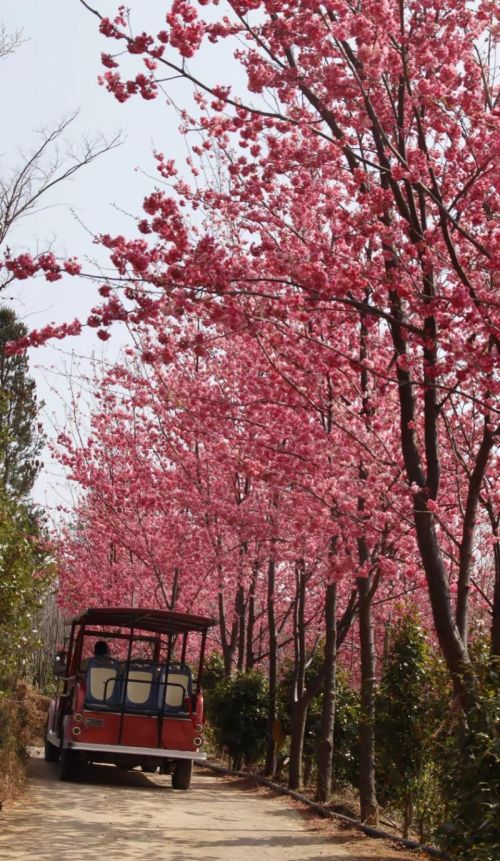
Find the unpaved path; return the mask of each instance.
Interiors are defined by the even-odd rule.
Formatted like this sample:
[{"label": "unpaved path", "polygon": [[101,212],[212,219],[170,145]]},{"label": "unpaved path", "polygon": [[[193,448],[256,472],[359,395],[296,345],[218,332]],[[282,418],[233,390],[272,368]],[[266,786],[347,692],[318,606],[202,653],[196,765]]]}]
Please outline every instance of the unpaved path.
[{"label": "unpaved path", "polygon": [[306,829],[300,815],[283,800],[239,789],[234,783],[205,773],[195,773],[190,791],[180,792],[171,789],[169,777],[121,771],[111,766],[95,766],[86,770],[76,784],[57,781],[57,766],[47,764],[37,755],[30,763],[31,785],[28,794],[0,816],[0,858],[4,861],[119,861],[265,861],[318,861],[329,857],[340,861],[353,861],[353,856],[332,845],[326,836]]}]

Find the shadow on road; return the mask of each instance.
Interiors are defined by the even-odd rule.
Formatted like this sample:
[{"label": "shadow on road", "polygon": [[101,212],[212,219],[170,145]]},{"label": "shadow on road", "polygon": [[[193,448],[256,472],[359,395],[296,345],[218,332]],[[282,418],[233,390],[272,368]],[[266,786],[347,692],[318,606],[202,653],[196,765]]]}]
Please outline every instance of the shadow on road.
[{"label": "shadow on road", "polygon": [[[110,765],[85,765],[78,769],[76,779],[70,783],[93,785],[132,787],[157,792],[163,792],[170,787],[166,784],[160,785],[152,780],[145,774],[137,770],[125,771]],[[28,776],[38,782],[50,782],[55,781],[64,788],[69,785],[65,782],[59,782],[58,775],[58,765],[45,763],[40,757],[30,757],[28,768]]]},{"label": "shadow on road", "polygon": [[[38,754],[29,763],[30,789],[26,796],[7,812],[0,814],[0,860],[7,861],[95,861],[101,857],[109,861],[253,861],[257,858],[275,861],[373,861],[373,853],[352,854],[342,839],[336,844],[317,831],[305,829],[299,814],[280,799],[257,792],[243,791],[233,782],[196,772],[190,792],[173,791],[169,776],[144,774],[138,771],[122,771],[112,766],[100,765],[83,768],[76,782],[60,782],[57,765],[45,763]],[[393,861],[379,854],[376,861]]]}]

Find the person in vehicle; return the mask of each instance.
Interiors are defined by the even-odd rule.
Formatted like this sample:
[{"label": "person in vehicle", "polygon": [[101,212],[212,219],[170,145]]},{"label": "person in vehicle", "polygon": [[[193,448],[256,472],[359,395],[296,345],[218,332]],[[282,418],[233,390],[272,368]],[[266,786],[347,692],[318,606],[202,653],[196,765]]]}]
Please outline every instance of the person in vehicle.
[{"label": "person in vehicle", "polygon": [[[103,640],[97,640],[94,645],[93,655],[93,659],[96,659],[106,661],[112,658],[108,643]],[[81,661],[81,670],[86,671],[90,658],[87,658]]]},{"label": "person in vehicle", "polygon": [[104,658],[108,659],[111,658],[111,652],[110,654],[109,646],[107,642],[103,640],[97,640],[94,646],[94,657],[99,658]]}]

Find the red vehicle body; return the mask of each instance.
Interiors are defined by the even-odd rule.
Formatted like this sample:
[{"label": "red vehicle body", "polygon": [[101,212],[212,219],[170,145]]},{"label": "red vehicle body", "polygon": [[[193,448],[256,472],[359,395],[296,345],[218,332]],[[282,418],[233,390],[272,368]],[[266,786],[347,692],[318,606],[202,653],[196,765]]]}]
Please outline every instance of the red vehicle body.
[{"label": "red vehicle body", "polygon": [[[207,629],[215,623],[212,619],[169,611],[132,608],[90,608],[71,621],[67,650],[56,656],[55,673],[63,678],[63,688],[50,706],[45,746],[45,759],[59,762],[60,778],[66,780],[74,778],[81,763],[108,762],[124,768],[140,766],[146,771],[161,770],[172,774],[172,786],[178,789],[188,789],[194,761],[207,758],[202,751],[204,714],[201,678]],[[110,653],[104,657],[92,656],[91,648],[96,639],[113,645],[121,654],[121,660]],[[197,636],[199,644],[195,677],[186,659],[188,654],[192,657],[193,634]]]}]

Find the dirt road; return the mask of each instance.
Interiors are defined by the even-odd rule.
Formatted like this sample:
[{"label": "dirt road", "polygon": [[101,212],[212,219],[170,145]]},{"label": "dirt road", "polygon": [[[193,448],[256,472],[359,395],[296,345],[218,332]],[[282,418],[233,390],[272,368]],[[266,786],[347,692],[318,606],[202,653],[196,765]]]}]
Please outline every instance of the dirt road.
[{"label": "dirt road", "polygon": [[315,861],[325,858],[353,861],[353,856],[331,842],[326,836],[306,828],[299,813],[284,800],[260,793],[238,789],[234,783],[206,773],[195,773],[190,792],[176,792],[170,789],[170,778],[136,772],[122,772],[111,766],[95,766],[87,770],[76,784],[59,782],[56,777],[56,766],[47,764],[37,755],[30,764],[31,786],[26,796],[0,815],[0,859],[7,861],[113,861],[248,861]]}]

